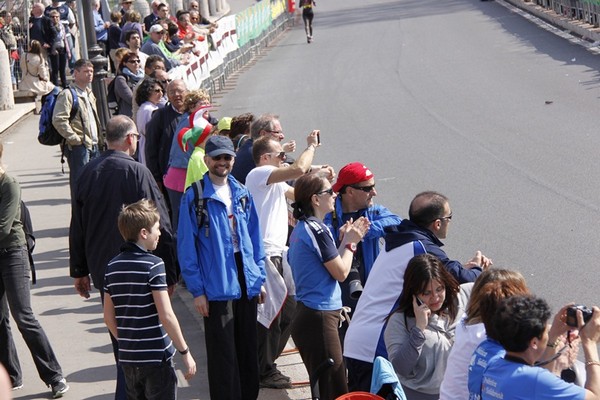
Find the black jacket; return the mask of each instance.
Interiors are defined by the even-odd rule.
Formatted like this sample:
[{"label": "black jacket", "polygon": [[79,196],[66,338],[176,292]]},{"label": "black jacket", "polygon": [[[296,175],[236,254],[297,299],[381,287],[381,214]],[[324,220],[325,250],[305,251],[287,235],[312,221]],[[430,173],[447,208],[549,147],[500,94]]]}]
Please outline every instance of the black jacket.
[{"label": "black jacket", "polygon": [[106,266],[111,259],[119,254],[121,245],[125,242],[118,231],[117,218],[123,204],[133,203],[144,198],[155,202],[160,214],[161,235],[158,248],[153,252],[164,260],[167,273],[167,284],[172,285],[177,281],[177,267],[171,223],[163,197],[153,177],[148,169],[128,155],[120,151],[108,150],[99,157],[91,161],[84,167],[78,180],[72,205],[72,216],[69,235],[70,255],[70,276],[74,278],[91,275],[94,285],[98,290],[102,290]]},{"label": "black jacket", "polygon": [[146,142],[145,146],[146,160],[146,164],[157,182],[162,182],[163,177],[167,170],[168,166],[170,151],[173,139],[174,132],[183,114],[178,113],[172,106],[171,103],[167,103],[164,107],[155,111],[146,126]]}]

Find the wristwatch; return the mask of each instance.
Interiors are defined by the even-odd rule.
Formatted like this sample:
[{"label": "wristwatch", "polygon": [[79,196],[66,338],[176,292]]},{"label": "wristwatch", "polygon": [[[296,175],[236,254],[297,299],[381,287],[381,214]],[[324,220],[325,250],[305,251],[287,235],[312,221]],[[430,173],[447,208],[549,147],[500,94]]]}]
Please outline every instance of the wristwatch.
[{"label": "wristwatch", "polygon": [[354,243],[347,243],[345,246],[345,248],[349,250],[353,253],[356,253],[357,249],[357,245]]}]

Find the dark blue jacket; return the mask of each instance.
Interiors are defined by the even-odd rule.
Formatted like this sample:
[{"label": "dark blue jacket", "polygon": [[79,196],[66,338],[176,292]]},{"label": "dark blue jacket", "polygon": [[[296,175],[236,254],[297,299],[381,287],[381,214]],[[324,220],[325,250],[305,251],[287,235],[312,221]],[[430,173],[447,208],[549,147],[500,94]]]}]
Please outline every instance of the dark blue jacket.
[{"label": "dark blue jacket", "polygon": [[473,282],[483,272],[481,267],[466,268],[458,261],[450,260],[446,254],[441,248],[443,244],[429,229],[420,227],[408,219],[404,219],[401,224],[393,227],[387,228],[385,237],[386,245],[386,251],[389,251],[404,244],[414,241],[420,241],[424,246],[427,253],[434,255],[440,259],[444,264],[447,270],[457,279],[460,284],[468,282]]},{"label": "dark blue jacket", "polygon": [[[385,228],[394,226],[400,224],[402,219],[388,210],[386,207],[376,204],[371,207],[359,210],[359,216],[365,216],[371,223],[369,230],[361,242],[362,246],[363,264],[365,268],[364,275],[366,280],[374,262],[380,251],[379,243],[379,239],[385,236]],[[335,205],[335,217],[336,222],[333,221],[333,213],[328,213],[324,219],[324,223],[329,227],[334,237],[336,244],[339,244],[339,229],[343,222],[341,197],[337,197]]]}]

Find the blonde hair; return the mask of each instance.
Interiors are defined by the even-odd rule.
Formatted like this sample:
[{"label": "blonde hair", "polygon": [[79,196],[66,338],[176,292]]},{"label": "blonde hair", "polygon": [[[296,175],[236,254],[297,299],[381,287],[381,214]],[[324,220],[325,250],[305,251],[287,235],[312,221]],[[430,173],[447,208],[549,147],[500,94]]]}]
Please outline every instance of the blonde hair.
[{"label": "blonde hair", "polygon": [[200,89],[198,90],[189,91],[186,95],[184,101],[184,110],[187,112],[191,112],[195,110],[197,103],[201,101],[205,101],[209,103],[211,102],[210,96],[206,90]]},{"label": "blonde hair", "polygon": [[142,199],[135,203],[123,206],[118,217],[118,229],[124,240],[132,242],[137,242],[142,229],[151,230],[154,224],[160,220],[160,216],[157,208],[152,200]]}]

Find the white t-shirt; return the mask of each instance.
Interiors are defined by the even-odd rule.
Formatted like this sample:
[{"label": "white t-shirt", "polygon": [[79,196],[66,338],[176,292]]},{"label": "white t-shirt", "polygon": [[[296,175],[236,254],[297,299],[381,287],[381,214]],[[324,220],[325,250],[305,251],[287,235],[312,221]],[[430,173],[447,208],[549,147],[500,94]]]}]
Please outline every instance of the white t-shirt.
[{"label": "white t-shirt", "polygon": [[213,183],[216,195],[223,201],[226,207],[232,238],[232,243],[234,248],[234,252],[240,251],[239,244],[239,240],[235,224],[236,222],[233,213],[232,197],[231,190],[228,184],[222,185],[218,185]]},{"label": "white t-shirt", "polygon": [[467,377],[470,362],[474,352],[481,342],[486,339],[486,332],[483,323],[479,323],[471,325],[464,325],[465,315],[456,327],[454,342],[448,358],[447,365],[440,389],[440,400],[469,399],[469,394]]},{"label": "white t-shirt", "polygon": [[254,203],[258,214],[261,231],[263,238],[266,256],[281,256],[285,248],[288,232],[288,209],[285,194],[291,187],[285,182],[280,182],[267,185],[268,179],[272,172],[277,167],[270,165],[255,167],[248,174],[246,178],[246,186],[253,197]]}]

